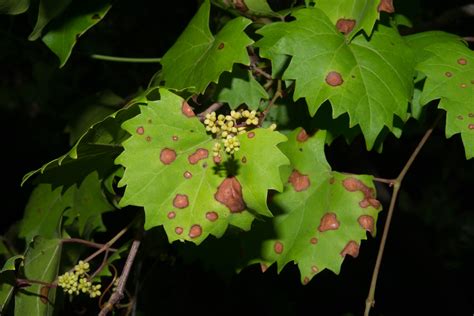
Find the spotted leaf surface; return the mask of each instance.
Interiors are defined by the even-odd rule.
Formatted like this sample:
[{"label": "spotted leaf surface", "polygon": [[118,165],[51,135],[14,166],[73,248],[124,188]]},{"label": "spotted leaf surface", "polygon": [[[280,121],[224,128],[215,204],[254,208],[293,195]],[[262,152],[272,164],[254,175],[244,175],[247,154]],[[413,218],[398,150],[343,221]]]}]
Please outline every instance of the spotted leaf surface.
[{"label": "spotted leaf surface", "polygon": [[351,127],[359,124],[365,137],[368,149],[372,148],[376,138],[385,125],[392,131],[394,114],[403,120],[407,120],[407,106],[413,91],[414,59],[413,54],[399,34],[393,29],[379,24],[369,41],[363,36],[357,36],[348,44],[344,35],[339,32],[333,23],[324,12],[316,8],[306,8],[294,12],[295,21],[274,23],[258,31],[264,38],[255,45],[264,44],[266,57],[270,58],[284,54],[292,56],[291,60],[283,75],[284,80],[295,80],[294,99],[305,98],[311,115],[315,114],[324,101],[329,100],[333,109],[333,118],[348,112]]},{"label": "spotted leaf surface", "polygon": [[417,69],[421,72],[425,74],[427,78],[419,101],[423,105],[435,99],[440,99],[439,107],[447,111],[446,126],[446,136],[450,137],[455,134],[460,133],[465,149],[467,159],[474,157],[474,53],[460,41],[448,41],[444,43],[437,43],[429,46],[425,49],[430,52],[432,56],[418,64]]},{"label": "spotted leaf surface", "polygon": [[[141,114],[125,122],[123,126],[132,136],[122,144],[125,150],[115,161],[125,167],[125,172],[120,184],[126,188],[121,204],[143,206],[146,214],[145,229],[163,225],[170,242],[176,240],[189,240],[199,244],[210,234],[220,237],[229,224],[248,230],[254,216],[252,212],[269,215],[266,205],[266,193],[268,189],[281,187],[279,176],[279,162],[286,158],[275,146],[286,139],[281,134],[265,129],[252,130],[253,136],[241,135],[241,149],[234,159],[230,156],[224,154],[218,159],[213,157],[213,148],[215,140],[207,133],[204,126],[194,114],[189,105],[182,98],[164,89],[160,89],[160,101],[150,101],[147,106],[140,106]],[[255,164],[261,164],[265,178],[249,179],[249,174],[255,172]],[[257,146],[251,145],[251,140],[256,142]],[[247,160],[242,162],[244,155]]]},{"label": "spotted leaf surface", "polygon": [[371,34],[376,21],[379,17],[379,6],[380,0],[344,0],[340,1],[324,0],[318,0],[315,4],[316,7],[320,9],[325,13],[340,32],[346,35],[350,40],[358,31],[363,30],[369,35]]},{"label": "spotted leaf surface", "polygon": [[231,71],[234,63],[240,63],[246,65],[250,64],[246,49],[246,47],[254,42],[245,34],[244,30],[251,22],[251,20],[241,17],[236,18],[228,22],[219,32],[215,37],[212,33],[209,28],[210,1],[205,1],[201,6],[199,10],[176,42],[163,57],[161,62],[162,66],[162,78],[164,79],[166,87],[177,89],[182,89],[189,88],[194,92],[200,93],[204,91],[210,82],[217,82],[221,73],[225,71]]},{"label": "spotted leaf surface", "polygon": [[298,266],[301,273],[301,282],[306,283],[317,273],[326,268],[338,273],[346,255],[357,257],[361,240],[366,239],[367,231],[375,235],[377,215],[381,208],[380,204],[375,198],[375,191],[370,176],[362,175],[347,175],[332,171],[324,156],[325,132],[320,130],[315,136],[310,137],[300,128],[288,135],[289,141],[279,146],[290,159],[291,167],[283,175],[287,180],[284,193],[275,195],[273,202],[281,212],[270,223],[273,227],[271,236],[264,240],[261,247],[261,257],[259,261],[263,269],[276,262],[280,271],[287,263],[294,261]]}]

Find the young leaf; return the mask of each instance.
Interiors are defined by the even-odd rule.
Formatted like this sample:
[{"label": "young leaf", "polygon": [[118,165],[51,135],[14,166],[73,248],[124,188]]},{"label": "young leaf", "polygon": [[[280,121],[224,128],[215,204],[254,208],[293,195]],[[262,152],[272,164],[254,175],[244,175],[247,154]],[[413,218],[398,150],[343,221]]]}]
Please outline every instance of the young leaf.
[{"label": "young leaf", "polygon": [[348,39],[352,39],[360,30],[364,30],[366,34],[370,36],[374,26],[379,16],[379,11],[378,9],[380,0],[343,0],[339,1],[327,0],[317,0],[315,6],[323,11],[329,18],[339,31],[348,37]]},{"label": "young leaf", "polygon": [[69,9],[62,17],[62,18],[52,25],[48,33],[43,36],[42,40],[58,57],[60,61],[60,67],[64,66],[71,54],[73,48],[79,37],[96,24],[101,21],[111,7],[110,2],[98,1],[80,1],[78,5],[72,6]]},{"label": "young leaf", "polygon": [[31,2],[28,0],[1,0],[0,3],[0,14],[6,14],[15,15],[23,13],[27,11]]},{"label": "young leaf", "polygon": [[[157,101],[150,101],[147,106],[140,106],[141,114],[125,122],[122,127],[133,135],[123,143],[125,151],[115,160],[126,168],[119,186],[126,186],[125,194],[120,203],[123,207],[130,204],[144,207],[146,216],[145,229],[163,225],[170,242],[177,240],[189,240],[199,244],[210,234],[220,237],[230,223],[243,229],[249,229],[253,216],[246,208],[247,206],[257,213],[269,215],[266,205],[266,190],[281,187],[281,182],[277,183],[274,178],[279,179],[279,166],[285,158],[275,146],[286,138],[280,134],[264,129],[257,129],[245,135],[240,135],[241,149],[234,159],[230,156],[224,154],[219,161],[212,157],[215,140],[207,134],[204,126],[194,114],[188,104],[180,97],[164,89],[160,89],[161,100]],[[262,170],[257,173],[267,177],[249,179],[251,173],[256,172],[255,164],[260,164]],[[254,141],[257,145],[251,145],[249,141]]]},{"label": "young leaf", "polygon": [[275,23],[258,31],[263,37],[262,42],[269,36],[274,39],[281,34],[281,38],[269,46],[272,54],[287,54],[293,56],[283,76],[283,80],[296,80],[295,86],[294,99],[305,98],[312,116],[325,100],[329,100],[333,108],[333,118],[348,112],[351,127],[359,123],[369,149],[373,146],[376,138],[384,126],[392,129],[395,114],[405,121],[407,117],[407,104],[411,97],[413,88],[414,62],[413,54],[399,34],[393,29],[379,24],[369,41],[363,36],[356,37],[349,45],[343,35],[338,32],[334,25],[322,11],[316,8],[300,9],[293,14],[296,20],[288,23]]},{"label": "young leaf", "polygon": [[250,71],[244,70],[236,65],[235,64],[232,73],[225,72],[221,75],[216,93],[216,99],[220,102],[227,102],[232,110],[245,103],[249,109],[257,110],[262,99],[267,100],[269,97],[266,91],[255,79]]},{"label": "young leaf", "polygon": [[[55,279],[58,273],[61,251],[61,241],[58,239],[47,239],[37,236],[28,249],[25,255],[24,268],[24,274],[26,279],[38,280],[50,283]],[[52,315],[54,311],[54,307],[56,288],[48,288],[43,285],[38,284],[34,284],[18,291],[15,297],[15,315]]]},{"label": "young leaf", "polygon": [[1,270],[0,269],[0,273],[7,271],[15,271],[16,269],[16,265],[18,261],[22,261],[24,258],[24,256],[22,255],[16,255],[14,256],[9,258],[4,264]]},{"label": "young leaf", "polygon": [[[274,234],[263,241],[261,248],[261,256],[259,260],[264,268],[270,264],[277,262],[279,272],[288,263],[293,261],[298,265],[303,283],[307,283],[317,273],[327,268],[338,274],[345,255],[357,256],[361,239],[366,239],[366,230],[375,235],[377,215],[381,208],[379,203],[375,198],[375,191],[370,176],[347,175],[332,171],[325,158],[324,151],[326,132],[320,131],[310,138],[303,129],[298,129],[288,135],[289,141],[279,146],[290,159],[292,166],[285,175],[288,180],[284,192],[274,196],[273,202],[281,212],[270,223],[273,227]],[[259,233],[253,228],[252,233]]]},{"label": "young leaf", "polygon": [[448,138],[455,134],[460,133],[465,149],[467,159],[474,158],[474,53],[460,41],[451,41],[443,43],[436,43],[425,48],[430,52],[433,56],[418,64],[417,69],[427,76],[420,99],[420,103],[424,105],[433,100],[440,99],[439,107],[447,111],[446,126],[446,135]]},{"label": "young leaf", "polygon": [[240,63],[246,65],[251,65],[246,49],[246,47],[254,42],[245,34],[244,30],[251,22],[251,20],[241,17],[236,18],[225,24],[225,25],[214,38],[209,28],[209,20],[210,2],[206,0],[201,6],[199,10],[176,42],[163,57],[161,62],[162,66],[162,76],[165,81],[165,86],[179,90],[187,88],[191,88],[193,92],[200,93],[204,91],[210,82],[217,82],[219,77],[222,72],[231,70],[234,63]]}]

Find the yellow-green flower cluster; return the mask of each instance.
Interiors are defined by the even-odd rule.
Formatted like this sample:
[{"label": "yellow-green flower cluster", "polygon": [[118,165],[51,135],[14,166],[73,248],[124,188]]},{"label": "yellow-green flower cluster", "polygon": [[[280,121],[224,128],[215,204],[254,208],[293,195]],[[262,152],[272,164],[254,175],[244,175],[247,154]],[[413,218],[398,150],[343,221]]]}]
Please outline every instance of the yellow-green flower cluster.
[{"label": "yellow-green flower cluster", "polygon": [[87,274],[90,270],[90,264],[81,260],[78,264],[74,267],[73,272],[67,272],[62,275],[58,277],[58,286],[62,287],[65,292],[71,295],[78,295],[82,292],[83,293],[87,293],[92,298],[94,298],[101,295],[101,284],[94,284],[94,286],[90,280],[89,282],[89,275]]},{"label": "yellow-green flower cluster", "polygon": [[[259,123],[258,113],[254,110],[250,111],[246,110],[242,111],[236,111],[232,110],[230,115],[217,114],[213,112],[206,114],[204,122],[207,131],[213,133],[217,138],[221,138],[225,153],[232,154],[240,149],[240,143],[236,136],[245,133],[248,126],[257,126]],[[220,152],[222,148],[220,141],[214,144],[213,152],[214,156],[220,156]]]}]

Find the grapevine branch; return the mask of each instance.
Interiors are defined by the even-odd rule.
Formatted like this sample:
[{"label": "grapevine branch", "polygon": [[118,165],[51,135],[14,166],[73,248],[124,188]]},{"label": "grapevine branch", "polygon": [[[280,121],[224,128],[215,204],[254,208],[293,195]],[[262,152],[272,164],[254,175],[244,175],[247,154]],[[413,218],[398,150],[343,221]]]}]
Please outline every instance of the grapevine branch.
[{"label": "grapevine branch", "polygon": [[418,155],[424,145],[431,135],[435,127],[443,115],[441,113],[436,119],[431,127],[427,130],[396,179],[393,180],[387,179],[376,178],[376,181],[387,183],[394,187],[387,216],[385,223],[379,248],[373,272],[368,296],[366,300],[364,316],[369,316],[370,310],[375,304],[375,300],[374,298],[377,280],[380,269],[382,259],[390,225],[399,192],[403,179]]}]

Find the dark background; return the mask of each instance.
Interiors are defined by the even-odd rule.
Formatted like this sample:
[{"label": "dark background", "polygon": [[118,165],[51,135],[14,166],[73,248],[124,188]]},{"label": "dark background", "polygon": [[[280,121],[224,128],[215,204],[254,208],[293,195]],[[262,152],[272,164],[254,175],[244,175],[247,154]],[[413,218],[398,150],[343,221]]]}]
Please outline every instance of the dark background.
[{"label": "dark background", "polygon": [[[24,174],[65,153],[69,147],[66,125],[82,111],[81,100],[100,91],[109,90],[123,97],[131,95],[140,87],[144,88],[159,66],[151,64],[123,64],[92,60],[88,56],[93,53],[135,57],[161,57],[173,43],[199,6],[195,1],[177,0],[171,1],[119,0],[104,20],[81,38],[66,66],[59,70],[56,58],[40,41],[30,42],[26,40],[36,20],[32,13],[15,16],[0,16],[0,113],[2,142],[1,157],[2,173],[0,235],[21,217],[33,185],[19,186]],[[441,122],[405,179],[392,224],[376,293],[376,307],[371,315],[472,315],[474,311],[473,269],[474,265],[474,163],[466,160],[459,134],[446,141]],[[363,242],[359,258],[346,258],[339,276],[324,270],[306,286],[300,286],[297,268],[289,264],[278,277],[274,266],[263,275],[257,267],[249,267],[239,274],[225,277],[218,271],[176,256],[176,260],[157,260],[150,264],[152,271],[143,283],[138,307],[148,315],[194,313],[213,315],[221,314],[276,315],[362,315],[386,211],[380,214],[377,238]],[[339,140],[326,149],[328,158],[335,170],[358,173],[371,173],[384,178],[396,177],[432,119],[435,108],[431,106],[425,119],[420,122],[409,121],[406,133],[399,139],[388,137],[383,154],[365,152],[362,140],[358,139],[350,146]],[[403,29],[404,33],[438,29],[466,36],[474,36],[474,18],[457,9],[469,1],[401,1],[394,1],[397,12],[407,15],[414,23],[414,29]],[[388,209],[389,190],[381,185],[379,189],[384,208]]]}]

